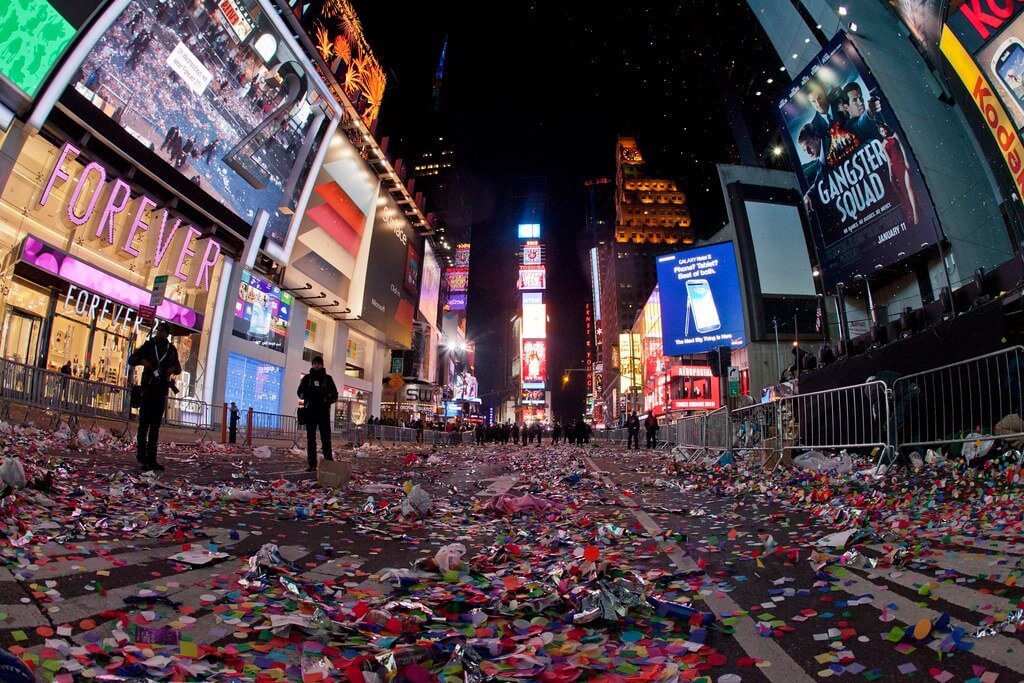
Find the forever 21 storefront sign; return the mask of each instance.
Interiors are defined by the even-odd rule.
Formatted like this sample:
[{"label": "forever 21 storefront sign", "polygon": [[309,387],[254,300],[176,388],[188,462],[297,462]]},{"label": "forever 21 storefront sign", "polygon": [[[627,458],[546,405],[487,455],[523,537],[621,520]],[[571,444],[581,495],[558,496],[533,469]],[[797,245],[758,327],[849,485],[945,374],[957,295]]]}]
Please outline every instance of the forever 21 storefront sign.
[{"label": "forever 21 storefront sign", "polygon": [[[158,203],[143,193],[136,198],[132,212],[131,185],[117,177],[108,183],[106,169],[94,161],[85,165],[74,180],[63,166],[70,156],[78,156],[82,151],[69,142],[63,146],[39,200],[39,205],[45,206],[57,182],[71,181],[73,185],[67,193],[66,212],[71,224],[84,227],[98,214],[94,236],[99,241],[114,246],[122,252],[122,257],[138,257],[140,252],[137,246],[138,239],[149,239],[147,254],[153,257],[153,268],[158,268],[171,254],[174,276],[189,285],[209,292],[211,274],[221,255],[221,245],[213,239],[209,239],[200,261],[189,273],[182,272],[187,258],[197,256],[194,245],[202,232],[192,225],[182,225],[182,218],[172,216],[169,209],[164,208],[158,222],[146,223],[146,213],[154,213]],[[120,214],[128,215],[119,236],[115,228],[115,221]],[[180,231],[183,235],[175,253],[170,249]],[[90,184],[89,177],[96,177],[96,184]],[[100,199],[105,193],[105,200],[101,203]]]}]

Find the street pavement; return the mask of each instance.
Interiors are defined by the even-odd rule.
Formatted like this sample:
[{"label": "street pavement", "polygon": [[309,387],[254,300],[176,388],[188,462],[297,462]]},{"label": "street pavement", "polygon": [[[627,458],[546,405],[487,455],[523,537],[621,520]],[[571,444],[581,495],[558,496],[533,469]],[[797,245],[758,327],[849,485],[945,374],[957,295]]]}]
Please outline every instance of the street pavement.
[{"label": "street pavement", "polygon": [[[305,455],[280,448],[261,459],[249,448],[189,443],[163,446],[161,475],[143,477],[126,448],[109,437],[71,451],[62,435],[5,427],[4,453],[20,455],[36,487],[13,491],[0,504],[0,644],[45,680],[382,680],[397,673],[398,680],[804,681],[835,677],[851,680],[1024,681],[1021,563],[1024,555],[1018,471],[1005,465],[975,473],[941,462],[920,473],[884,478],[782,471],[770,475],[742,465],[722,468],[687,464],[669,452],[626,451],[609,445],[569,446],[339,447],[338,456],[352,463],[352,480],[340,490],[321,487],[304,471]],[[452,567],[411,569],[453,543],[466,549]],[[401,509],[415,483],[431,495],[430,510]],[[209,564],[191,563],[177,554],[206,551]],[[827,547],[822,540],[838,532],[850,532]]]}]

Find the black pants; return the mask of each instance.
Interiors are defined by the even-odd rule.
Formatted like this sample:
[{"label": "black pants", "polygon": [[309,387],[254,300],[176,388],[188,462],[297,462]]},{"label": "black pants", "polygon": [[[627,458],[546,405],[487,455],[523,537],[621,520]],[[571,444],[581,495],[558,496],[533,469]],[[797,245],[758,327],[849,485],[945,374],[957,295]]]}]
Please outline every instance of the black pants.
[{"label": "black pants", "polygon": [[309,415],[306,419],[307,439],[307,458],[309,467],[315,467],[317,463],[316,446],[316,441],[317,431],[319,431],[322,447],[323,455],[326,460],[333,460],[331,441],[331,432],[330,415],[327,413]]},{"label": "black pants", "polygon": [[628,432],[627,449],[634,447],[639,450],[639,430],[635,430],[630,429]]},{"label": "black pants", "polygon": [[137,440],[137,459],[141,464],[150,465],[156,463],[159,432],[166,406],[166,396],[150,396],[144,397],[139,412],[139,424]]},{"label": "black pants", "polygon": [[657,443],[656,434],[657,434],[656,430],[647,430],[646,437],[646,446],[648,449],[656,447],[656,441]]}]

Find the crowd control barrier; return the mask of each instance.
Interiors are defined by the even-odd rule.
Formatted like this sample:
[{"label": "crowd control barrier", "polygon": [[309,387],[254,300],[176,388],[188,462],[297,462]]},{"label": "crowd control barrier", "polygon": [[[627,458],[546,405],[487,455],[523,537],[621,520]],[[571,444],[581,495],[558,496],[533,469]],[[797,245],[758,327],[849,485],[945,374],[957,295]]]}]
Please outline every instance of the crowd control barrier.
[{"label": "crowd control barrier", "polygon": [[892,388],[892,438],[896,450],[905,452],[919,448],[945,446],[958,452],[968,443],[991,441],[991,434],[1004,439],[1019,449],[1024,443],[1024,422],[1021,418],[1021,395],[1024,370],[1021,366],[1024,347],[1015,346],[996,352],[896,379]]},{"label": "crowd control barrier", "polygon": [[[795,453],[814,450],[830,453],[846,450],[875,458],[876,467],[894,462],[899,456],[930,447],[943,448],[952,458],[982,454],[998,438],[1017,450],[1024,451],[1024,366],[1024,347],[1017,346],[907,376],[880,374],[880,378],[860,384],[786,397],[771,402],[686,416],[662,428],[660,436],[672,446],[686,451],[689,461],[714,460],[724,452],[747,455],[763,468],[776,469]],[[625,429],[595,431],[596,439],[624,443],[628,437]],[[1024,463],[1024,453],[1017,462]]]},{"label": "crowd control barrier", "polygon": [[129,416],[130,400],[128,387],[87,380],[29,365],[3,359],[0,363],[0,418],[9,419],[11,405],[17,405],[44,410],[49,415],[51,428],[57,428],[64,419],[72,429],[78,429],[81,419],[127,421]]}]

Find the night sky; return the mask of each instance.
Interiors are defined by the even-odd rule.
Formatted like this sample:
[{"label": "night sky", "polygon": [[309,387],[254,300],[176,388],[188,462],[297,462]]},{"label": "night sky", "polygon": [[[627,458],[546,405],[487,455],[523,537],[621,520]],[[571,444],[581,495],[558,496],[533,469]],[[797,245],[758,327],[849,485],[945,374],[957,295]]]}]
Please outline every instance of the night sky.
[{"label": "night sky", "polygon": [[469,337],[478,341],[477,370],[482,395],[505,385],[508,373],[500,346],[511,317],[516,217],[512,216],[512,180],[527,175],[547,178],[548,202],[545,228],[549,251],[549,378],[556,416],[569,417],[582,412],[584,375],[574,374],[568,390],[561,391],[561,369],[580,366],[584,357],[583,309],[589,297],[585,267],[583,180],[613,176],[616,135],[634,135],[652,170],[678,180],[687,197],[699,233],[706,237],[720,227],[725,215],[714,165],[736,160],[732,134],[722,106],[724,83],[733,84],[759,154],[765,150],[773,133],[769,104],[782,84],[777,60],[745,1],[634,2],[608,7],[582,2],[426,3],[353,1],[367,39],[390,76],[377,134],[390,136],[389,156],[411,158],[427,126],[434,75],[444,38],[449,37],[441,112],[456,138],[457,158],[473,208]]}]

